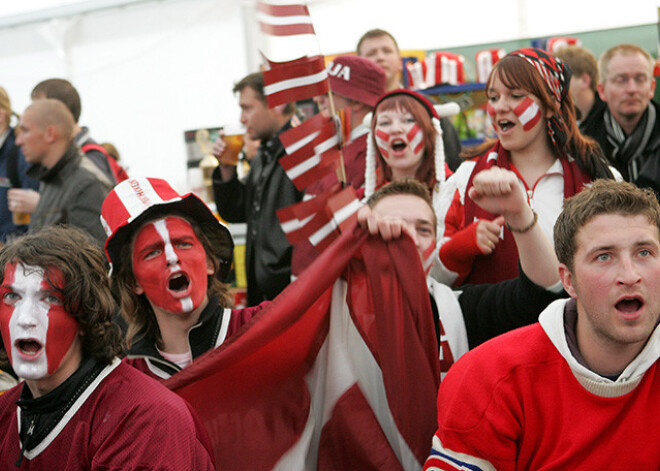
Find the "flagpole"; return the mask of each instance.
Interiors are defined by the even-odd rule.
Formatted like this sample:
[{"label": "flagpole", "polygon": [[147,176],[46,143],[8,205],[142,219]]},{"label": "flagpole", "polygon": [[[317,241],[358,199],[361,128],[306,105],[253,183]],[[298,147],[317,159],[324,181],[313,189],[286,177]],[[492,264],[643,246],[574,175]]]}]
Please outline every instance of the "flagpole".
[{"label": "flagpole", "polygon": [[[336,125],[338,120],[339,122],[338,131],[341,150],[344,146],[341,119],[338,118],[335,107],[332,92],[329,88],[328,93],[331,114]],[[347,183],[347,179],[344,161],[343,153],[340,149],[340,164],[337,170],[337,177],[340,182],[344,187]]]}]

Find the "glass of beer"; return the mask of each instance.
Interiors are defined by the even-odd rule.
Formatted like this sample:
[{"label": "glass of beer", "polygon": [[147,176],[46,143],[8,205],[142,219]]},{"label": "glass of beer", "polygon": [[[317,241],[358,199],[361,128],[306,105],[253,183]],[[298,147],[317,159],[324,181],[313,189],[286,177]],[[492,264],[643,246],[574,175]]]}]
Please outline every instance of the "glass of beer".
[{"label": "glass of beer", "polygon": [[241,151],[242,151],[244,143],[243,137],[245,130],[237,126],[230,127],[226,126],[222,135],[222,138],[226,145],[220,159],[222,164],[237,165]]}]

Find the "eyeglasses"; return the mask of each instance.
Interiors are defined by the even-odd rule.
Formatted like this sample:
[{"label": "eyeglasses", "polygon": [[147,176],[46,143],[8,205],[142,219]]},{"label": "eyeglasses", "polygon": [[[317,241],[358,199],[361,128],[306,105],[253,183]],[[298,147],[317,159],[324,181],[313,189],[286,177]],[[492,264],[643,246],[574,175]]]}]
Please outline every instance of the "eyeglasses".
[{"label": "eyeglasses", "polygon": [[632,78],[637,86],[643,86],[647,84],[651,79],[649,75],[643,74],[639,74],[632,76],[623,74],[619,75],[616,75],[607,79],[607,80],[616,86],[626,86]]}]

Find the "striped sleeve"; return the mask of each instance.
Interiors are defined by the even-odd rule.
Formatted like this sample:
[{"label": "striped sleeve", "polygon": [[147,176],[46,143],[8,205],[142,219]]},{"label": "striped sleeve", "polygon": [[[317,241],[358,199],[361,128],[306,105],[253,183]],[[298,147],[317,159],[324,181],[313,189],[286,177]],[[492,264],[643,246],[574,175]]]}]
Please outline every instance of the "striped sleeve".
[{"label": "striped sleeve", "polygon": [[436,434],[433,438],[433,443],[430,455],[426,461],[424,467],[424,471],[496,471],[496,468],[488,461],[468,454],[456,452],[444,446]]}]

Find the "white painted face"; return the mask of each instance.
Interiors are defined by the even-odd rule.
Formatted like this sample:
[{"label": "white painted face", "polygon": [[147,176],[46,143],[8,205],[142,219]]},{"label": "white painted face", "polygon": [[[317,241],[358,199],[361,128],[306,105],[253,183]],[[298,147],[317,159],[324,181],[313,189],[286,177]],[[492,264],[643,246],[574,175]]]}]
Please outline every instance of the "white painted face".
[{"label": "white painted face", "polygon": [[[65,356],[78,334],[78,323],[64,308],[61,296],[48,281],[43,268],[35,266],[25,266],[21,264],[9,264],[5,269],[5,277],[1,288],[0,317],[0,329],[13,369],[19,377],[31,380],[41,379],[52,374],[59,369]],[[63,282],[61,272],[56,269],[50,269],[50,276],[53,282],[59,286]]]}]

